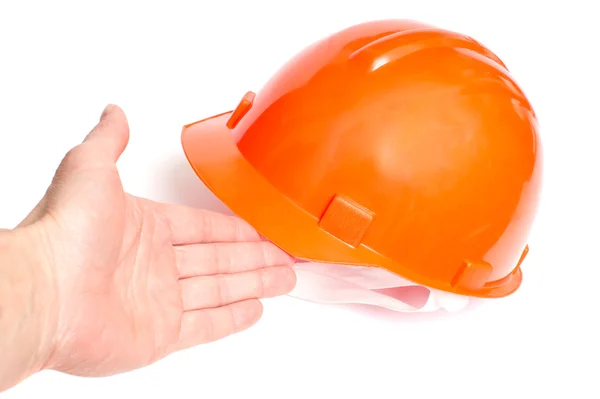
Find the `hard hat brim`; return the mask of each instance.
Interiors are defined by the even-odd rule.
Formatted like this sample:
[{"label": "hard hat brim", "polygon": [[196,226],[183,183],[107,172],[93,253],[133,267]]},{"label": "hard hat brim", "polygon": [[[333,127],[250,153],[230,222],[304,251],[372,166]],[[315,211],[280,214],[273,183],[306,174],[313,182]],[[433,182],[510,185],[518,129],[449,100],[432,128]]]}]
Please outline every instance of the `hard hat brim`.
[{"label": "hard hat brim", "polygon": [[237,148],[232,132],[227,126],[227,121],[233,112],[227,112],[185,126],[181,136],[182,145],[186,158],[197,175],[210,191],[216,196],[234,213],[254,227],[260,234],[291,255],[297,258],[317,262],[380,267],[384,268],[418,284],[459,294],[485,298],[497,298],[509,295],[518,289],[522,281],[521,267],[516,267],[512,273],[500,280],[485,285],[482,289],[475,291],[458,290],[448,284],[444,284],[437,281],[424,281],[423,277],[416,275],[410,270],[371,249],[364,246],[352,247],[319,228],[317,219],[303,210],[283,195],[249,164]]}]

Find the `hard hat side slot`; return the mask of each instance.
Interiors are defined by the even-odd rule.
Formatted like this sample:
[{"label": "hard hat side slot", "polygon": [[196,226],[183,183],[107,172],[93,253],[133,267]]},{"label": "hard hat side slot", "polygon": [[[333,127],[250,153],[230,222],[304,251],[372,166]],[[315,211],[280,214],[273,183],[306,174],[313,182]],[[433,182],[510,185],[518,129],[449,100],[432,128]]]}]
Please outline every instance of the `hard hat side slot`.
[{"label": "hard hat side slot", "polygon": [[475,291],[484,287],[492,272],[492,266],[488,263],[483,261],[473,262],[465,260],[452,280],[450,285],[454,288],[458,288]]},{"label": "hard hat side slot", "polygon": [[375,217],[374,213],[357,203],[347,197],[336,195],[329,204],[319,221],[319,227],[330,234],[352,247],[358,247],[361,243]]},{"label": "hard hat side slot", "polygon": [[247,113],[251,108],[253,104],[255,96],[254,92],[248,91],[244,96],[228,120],[226,124],[229,129],[234,129],[241,120]]}]

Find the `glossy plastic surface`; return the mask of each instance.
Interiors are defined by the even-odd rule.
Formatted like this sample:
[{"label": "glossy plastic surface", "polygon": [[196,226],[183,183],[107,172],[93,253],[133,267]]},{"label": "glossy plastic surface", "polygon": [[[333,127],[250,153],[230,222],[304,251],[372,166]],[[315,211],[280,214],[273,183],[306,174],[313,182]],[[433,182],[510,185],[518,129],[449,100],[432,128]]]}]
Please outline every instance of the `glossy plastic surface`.
[{"label": "glossy plastic surface", "polygon": [[503,297],[515,291],[521,282],[520,264],[528,251],[527,238],[536,213],[541,185],[542,163],[538,126],[533,108],[500,59],[482,45],[466,36],[413,21],[394,20],[369,22],[346,29],[310,46],[287,63],[257,94],[246,93],[236,110],[186,126],[182,135],[183,148],[196,173],[222,201],[274,243],[296,257],[319,262],[382,267],[419,284],[454,293],[482,297]]}]

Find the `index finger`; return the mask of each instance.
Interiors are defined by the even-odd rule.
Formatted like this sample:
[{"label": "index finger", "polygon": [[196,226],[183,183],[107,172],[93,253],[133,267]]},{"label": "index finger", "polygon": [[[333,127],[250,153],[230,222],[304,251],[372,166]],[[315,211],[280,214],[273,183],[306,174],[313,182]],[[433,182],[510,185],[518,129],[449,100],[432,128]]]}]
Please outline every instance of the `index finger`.
[{"label": "index finger", "polygon": [[184,245],[198,243],[235,242],[240,242],[261,241],[260,234],[246,222],[240,218],[211,211],[182,205],[158,203],[154,202],[153,206],[167,217],[171,228],[173,245]]}]

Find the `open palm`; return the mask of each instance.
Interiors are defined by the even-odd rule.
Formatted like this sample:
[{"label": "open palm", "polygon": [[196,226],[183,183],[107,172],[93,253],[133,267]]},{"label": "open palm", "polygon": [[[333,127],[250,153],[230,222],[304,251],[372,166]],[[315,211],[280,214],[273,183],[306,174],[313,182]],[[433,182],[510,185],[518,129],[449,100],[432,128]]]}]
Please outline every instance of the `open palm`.
[{"label": "open palm", "polygon": [[45,243],[40,250],[49,263],[50,276],[56,288],[53,300],[59,305],[51,324],[52,350],[46,367],[78,375],[106,375],[134,369],[151,363],[175,351],[218,339],[249,327],[263,314],[259,298],[285,294],[294,287],[295,281],[291,258],[273,245],[260,239],[259,234],[238,218],[182,206],[159,203],[127,194],[123,190],[115,163],[127,145],[129,134],[128,126],[123,110],[109,105],[102,116],[100,122],[82,143],[69,152],[62,162],[46,195],[22,224],[33,228]]}]

